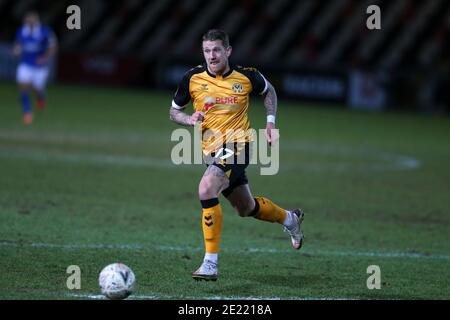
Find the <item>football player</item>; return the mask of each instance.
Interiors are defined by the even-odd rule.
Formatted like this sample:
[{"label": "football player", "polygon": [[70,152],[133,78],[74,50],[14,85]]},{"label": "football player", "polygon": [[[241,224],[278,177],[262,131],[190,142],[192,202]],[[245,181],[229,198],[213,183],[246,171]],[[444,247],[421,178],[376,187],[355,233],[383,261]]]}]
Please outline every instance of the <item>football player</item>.
[{"label": "football player", "polygon": [[23,113],[23,121],[27,126],[33,122],[33,116],[31,98],[32,89],[36,94],[37,98],[37,110],[43,110],[45,106],[45,91],[49,73],[49,65],[53,56],[56,54],[57,48],[56,37],[49,27],[41,24],[39,14],[33,11],[25,13],[23,20],[23,24],[16,34],[15,41],[13,48],[13,55],[17,57],[19,61],[17,69],[16,78],[19,87],[21,104]]},{"label": "football player", "polygon": [[[205,33],[201,41],[205,63],[190,70],[182,78],[174,95],[170,112],[170,119],[179,124],[189,126],[200,124],[202,133],[202,150],[207,167],[200,181],[198,191],[202,209],[202,224],[205,247],[204,263],[191,275],[195,280],[216,280],[218,276],[218,260],[222,223],[222,209],[218,198],[221,193],[242,217],[250,217],[269,222],[282,224],[290,236],[293,248],[300,249],[303,241],[303,234],[300,227],[304,214],[301,209],[286,210],[265,197],[252,195],[245,171],[249,163],[250,143],[253,139],[250,132],[250,125],[248,117],[249,96],[252,91],[262,95],[267,113],[266,136],[269,143],[276,140],[275,122],[277,107],[277,96],[274,88],[256,68],[246,68],[230,64],[229,59],[232,53],[228,35],[220,30],[213,29]],[[190,115],[183,111],[192,99],[195,112]],[[213,134],[206,134],[209,130]]]}]

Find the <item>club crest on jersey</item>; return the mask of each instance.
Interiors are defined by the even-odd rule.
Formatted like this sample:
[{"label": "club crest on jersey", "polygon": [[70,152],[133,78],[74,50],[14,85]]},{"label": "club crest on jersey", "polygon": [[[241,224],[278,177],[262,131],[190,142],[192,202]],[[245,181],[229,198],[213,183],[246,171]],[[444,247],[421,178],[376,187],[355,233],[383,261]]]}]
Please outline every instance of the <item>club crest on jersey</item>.
[{"label": "club crest on jersey", "polygon": [[240,83],[236,83],[232,85],[232,90],[236,93],[241,93],[243,89],[242,84]]}]

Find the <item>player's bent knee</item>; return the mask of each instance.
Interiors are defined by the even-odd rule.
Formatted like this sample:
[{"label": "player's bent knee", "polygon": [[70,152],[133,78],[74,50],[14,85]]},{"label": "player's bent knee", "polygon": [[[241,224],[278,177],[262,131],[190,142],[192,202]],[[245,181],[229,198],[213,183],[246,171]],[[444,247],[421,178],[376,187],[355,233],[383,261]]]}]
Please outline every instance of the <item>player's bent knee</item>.
[{"label": "player's bent knee", "polygon": [[219,197],[218,196],[220,188],[215,182],[210,179],[206,179],[204,178],[200,181],[199,188],[199,198],[203,200]]},{"label": "player's bent knee", "polygon": [[217,196],[217,195],[208,188],[205,186],[203,185],[199,187],[199,197],[201,200],[205,200],[218,197]]}]

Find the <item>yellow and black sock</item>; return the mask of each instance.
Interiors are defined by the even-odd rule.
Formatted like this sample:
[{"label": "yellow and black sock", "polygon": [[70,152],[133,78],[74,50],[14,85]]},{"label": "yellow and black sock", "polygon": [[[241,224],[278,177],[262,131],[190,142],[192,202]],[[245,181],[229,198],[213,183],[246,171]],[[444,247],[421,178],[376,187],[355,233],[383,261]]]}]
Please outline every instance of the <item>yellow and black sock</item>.
[{"label": "yellow and black sock", "polygon": [[219,252],[221,232],[222,222],[222,209],[217,197],[212,199],[201,200],[202,210],[202,224],[205,246],[206,253],[217,253]]},{"label": "yellow and black sock", "polygon": [[253,216],[257,219],[270,222],[272,223],[277,222],[283,224],[285,220],[287,215],[286,210],[280,207],[274,203],[270,200],[264,197],[255,197],[255,207],[252,213]]}]

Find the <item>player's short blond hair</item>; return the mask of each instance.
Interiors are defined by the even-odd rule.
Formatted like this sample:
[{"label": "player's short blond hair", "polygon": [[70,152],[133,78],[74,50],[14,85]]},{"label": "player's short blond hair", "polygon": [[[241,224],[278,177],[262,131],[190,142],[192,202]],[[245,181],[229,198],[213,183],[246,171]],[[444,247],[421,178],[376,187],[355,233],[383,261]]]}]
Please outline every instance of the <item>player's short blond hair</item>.
[{"label": "player's short blond hair", "polygon": [[229,41],[229,37],[227,33],[221,30],[217,29],[210,29],[203,35],[202,40],[203,41],[210,41],[221,40],[224,47],[227,48],[230,46]]}]

